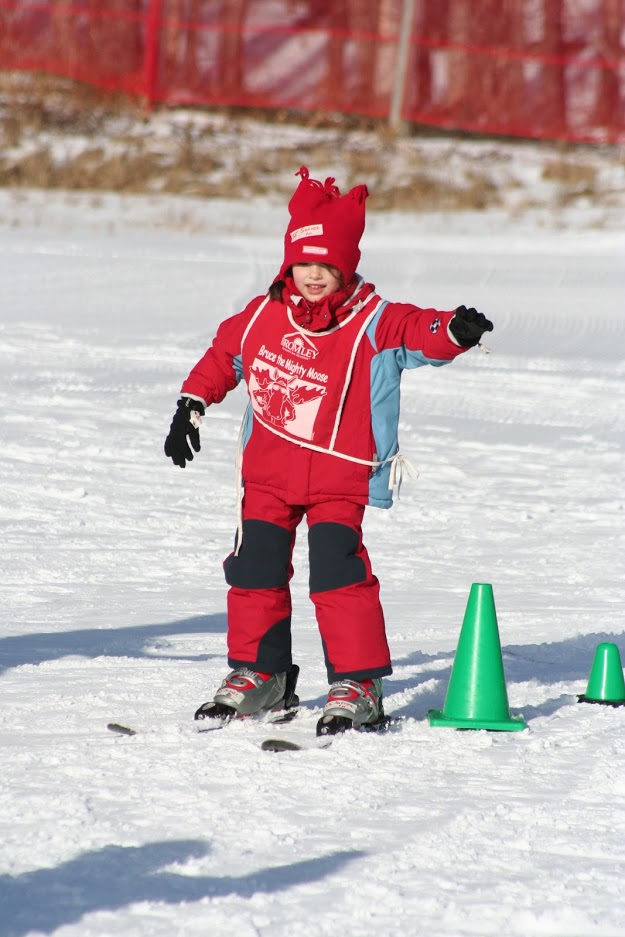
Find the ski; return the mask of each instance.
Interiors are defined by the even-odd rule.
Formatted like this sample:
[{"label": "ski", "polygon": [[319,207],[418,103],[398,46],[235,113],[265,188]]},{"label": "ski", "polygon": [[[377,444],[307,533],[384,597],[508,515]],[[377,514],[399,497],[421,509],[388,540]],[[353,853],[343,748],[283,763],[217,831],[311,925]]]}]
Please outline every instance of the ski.
[{"label": "ski", "polygon": [[288,739],[272,738],[265,739],[261,744],[261,750],[273,752],[298,751],[329,748],[332,743],[332,738],[329,737],[318,740],[318,744],[304,745],[294,742]]},{"label": "ski", "polygon": [[384,733],[397,730],[405,720],[401,717],[384,716],[377,723],[359,726],[353,726],[350,720],[332,716],[333,722],[318,720],[316,742],[312,744],[301,744],[286,738],[267,738],[261,743],[260,750],[272,752],[299,751],[321,749],[328,749],[332,744],[333,740],[346,734],[359,734]]},{"label": "ski", "polygon": [[[224,719],[215,719],[214,724],[197,728],[199,735],[223,729],[232,724],[249,720],[264,725],[277,725],[290,723],[299,714],[299,709],[295,708],[284,711],[280,710],[277,714],[267,712],[246,716],[230,716]],[[117,722],[109,722],[106,728],[115,734],[123,736],[134,736],[139,734],[139,730]]]},{"label": "ski", "polygon": [[137,734],[137,731],[127,726],[117,723],[107,723],[107,729],[117,734],[127,736],[133,736]]}]

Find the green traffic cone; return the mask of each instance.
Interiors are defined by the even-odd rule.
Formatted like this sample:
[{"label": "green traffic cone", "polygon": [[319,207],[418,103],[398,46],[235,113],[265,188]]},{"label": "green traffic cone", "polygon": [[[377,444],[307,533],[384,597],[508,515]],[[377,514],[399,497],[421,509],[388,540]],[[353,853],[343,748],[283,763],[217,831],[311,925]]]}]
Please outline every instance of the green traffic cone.
[{"label": "green traffic cone", "polygon": [[603,642],[597,646],[586,691],[586,693],[578,696],[579,702],[594,703],[615,706],[625,705],[625,683],[619,650],[614,643]]},{"label": "green traffic cone", "polygon": [[489,584],[474,583],[471,588],[447,691],[443,710],[432,710],[427,714],[431,726],[467,729],[482,729],[504,731],[516,731],[525,729],[525,723],[522,717],[510,717],[501,648],[492,588]]}]

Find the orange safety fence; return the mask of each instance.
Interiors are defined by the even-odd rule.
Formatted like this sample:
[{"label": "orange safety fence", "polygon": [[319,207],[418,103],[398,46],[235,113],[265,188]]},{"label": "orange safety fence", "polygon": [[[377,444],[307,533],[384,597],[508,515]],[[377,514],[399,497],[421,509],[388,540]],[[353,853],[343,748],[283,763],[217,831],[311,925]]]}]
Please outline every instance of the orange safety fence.
[{"label": "orange safety fence", "polygon": [[0,69],[47,72],[171,105],[222,105],[350,113],[404,121],[471,132],[586,142],[625,143],[625,0],[273,0],[0,0]]}]

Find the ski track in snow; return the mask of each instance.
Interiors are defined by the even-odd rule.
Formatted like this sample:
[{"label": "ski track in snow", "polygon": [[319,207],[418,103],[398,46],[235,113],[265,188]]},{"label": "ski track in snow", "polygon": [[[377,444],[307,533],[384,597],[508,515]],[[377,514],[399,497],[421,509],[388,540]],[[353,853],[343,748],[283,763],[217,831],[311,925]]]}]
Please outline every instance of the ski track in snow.
[{"label": "ski track in snow", "polygon": [[[209,343],[219,321],[268,286],[279,263],[282,221],[272,230],[251,204],[249,231],[220,234],[224,206],[201,206],[213,232],[196,236],[154,230],[133,201],[124,225],[79,203],[34,227],[0,227],[4,301],[0,328],[2,632],[0,637],[2,784],[0,791],[0,935],[261,937],[392,934],[438,937],[612,937],[625,934],[625,709],[580,705],[597,643],[614,640],[624,654],[623,606],[624,235],[499,226],[492,234],[451,215],[429,233],[426,219],[372,218],[360,269],[388,297],[446,309],[473,303],[494,318],[490,356],[474,350],[449,367],[404,374],[400,440],[421,476],[405,482],[392,512],[368,511],[365,536],[381,584],[396,672],[384,682],[387,711],[407,718],[401,732],[340,737],[327,749],[277,755],[259,751],[262,738],[275,734],[311,743],[326,689],[321,647],[307,593],[305,537],[295,546],[294,653],[302,669],[299,692],[306,709],[292,725],[265,727],[250,722],[199,735],[191,716],[226,673],[224,557],[231,547],[235,522],[234,453],[245,398],[241,388],[207,413],[202,430],[202,451],[183,473],[163,458],[162,446],[182,380]],[[457,732],[429,727],[427,710],[442,706],[470,584],[493,583],[511,709],[528,720],[523,733]],[[115,737],[105,728],[112,719],[139,729],[136,737]]]}]

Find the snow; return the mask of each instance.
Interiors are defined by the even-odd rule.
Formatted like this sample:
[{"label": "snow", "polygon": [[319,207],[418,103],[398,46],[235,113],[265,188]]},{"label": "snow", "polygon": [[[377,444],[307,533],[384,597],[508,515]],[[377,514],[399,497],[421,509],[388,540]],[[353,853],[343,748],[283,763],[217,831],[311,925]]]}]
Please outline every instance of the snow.
[{"label": "snow", "polygon": [[[612,937],[625,934],[625,709],[580,705],[597,643],[611,640],[625,653],[622,577],[625,227],[592,227],[593,207],[578,206],[558,228],[536,214],[370,214],[361,269],[387,297],[450,309],[464,301],[492,315],[491,355],[474,350],[447,368],[405,374],[400,442],[421,476],[405,483],[393,511],[368,511],[365,538],[381,584],[396,672],[384,682],[387,711],[407,718],[399,733],[338,738],[329,749],[274,755],[259,750],[268,733],[311,742],[326,689],[322,652],[308,595],[304,536],[296,547],[294,647],[305,711],[295,724],[270,729],[249,722],[201,735],[191,717],[226,673],[224,557],[231,548],[235,519],[234,449],[245,396],[240,388],[203,420],[201,453],[183,473],[164,458],[161,448],[182,380],[209,343],[219,321],[266,288],[278,266],[287,208],[256,199],[246,202],[25,191],[0,193],[0,262],[2,266],[0,523],[3,578],[1,659],[0,936],[53,935],[60,937],[226,937],[306,937],[401,934],[434,937]],[[426,713],[441,707],[472,582],[493,583],[511,711],[528,720],[524,732],[494,733],[430,728]],[[105,727],[113,719],[136,727],[136,737],[114,737]]]}]

